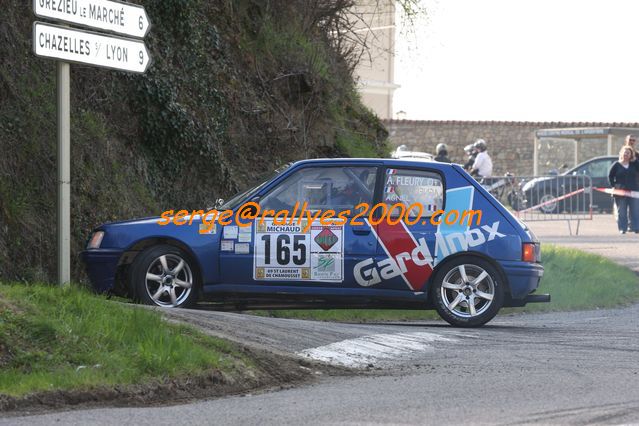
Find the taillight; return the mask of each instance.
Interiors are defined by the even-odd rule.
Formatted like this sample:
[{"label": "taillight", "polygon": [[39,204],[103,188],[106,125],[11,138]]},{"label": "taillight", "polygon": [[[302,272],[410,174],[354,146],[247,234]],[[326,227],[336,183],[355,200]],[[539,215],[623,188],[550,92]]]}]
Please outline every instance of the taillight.
[{"label": "taillight", "polygon": [[523,243],[522,246],[522,261],[533,263],[536,261],[536,245],[533,243]]}]

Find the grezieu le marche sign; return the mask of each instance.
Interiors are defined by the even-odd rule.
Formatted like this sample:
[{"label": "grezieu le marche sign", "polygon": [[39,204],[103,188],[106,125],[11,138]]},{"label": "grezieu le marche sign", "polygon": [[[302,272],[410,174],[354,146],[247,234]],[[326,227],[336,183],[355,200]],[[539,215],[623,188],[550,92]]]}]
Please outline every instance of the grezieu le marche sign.
[{"label": "grezieu le marche sign", "polygon": [[138,73],[144,73],[150,64],[150,56],[143,42],[141,41],[113,36],[108,36],[93,32],[75,29],[35,21],[33,35],[33,45],[34,53],[38,56],[120,70]]},{"label": "grezieu le marche sign", "polygon": [[144,38],[150,29],[150,22],[145,10],[142,6],[109,0],[33,0],[33,9],[36,16],[79,25],[97,29],[104,30],[139,38]]}]

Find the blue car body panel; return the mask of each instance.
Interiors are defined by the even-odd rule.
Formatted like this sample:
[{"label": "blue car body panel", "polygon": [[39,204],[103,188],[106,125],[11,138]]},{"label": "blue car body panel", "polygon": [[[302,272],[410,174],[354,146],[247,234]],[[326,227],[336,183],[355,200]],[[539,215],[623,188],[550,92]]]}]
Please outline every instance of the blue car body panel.
[{"label": "blue car body panel", "polygon": [[[482,210],[481,224],[464,225],[457,223],[434,225],[427,220],[410,225],[373,225],[367,220],[357,226],[347,224],[328,232],[328,243],[344,244],[336,254],[325,254],[335,269],[323,273],[327,279],[308,279],[303,269],[300,277],[283,280],[259,278],[263,271],[279,270],[258,267],[257,244],[270,238],[257,221],[250,223],[247,231],[237,227],[216,225],[214,233],[200,234],[201,217],[194,216],[190,225],[177,226],[173,224],[159,226],[159,217],[103,224],[94,231],[105,231],[100,248],[82,251],[89,277],[96,291],[105,292],[114,289],[117,269],[127,260],[124,254],[139,251],[149,240],[174,244],[188,251],[195,262],[204,294],[256,294],[361,297],[415,300],[421,303],[427,299],[429,277],[435,274],[439,265],[446,259],[463,254],[473,254],[494,261],[505,277],[512,299],[523,299],[537,288],[543,272],[541,264],[522,262],[522,243],[537,243],[533,234],[517,219],[459,166],[444,163],[381,159],[317,159],[297,162],[253,193],[243,202],[264,197],[297,172],[309,168],[332,167],[346,168],[377,167],[375,203],[380,201],[381,192],[387,190],[383,182],[396,173],[422,171],[443,181],[445,215],[452,210]],[[428,273],[389,272],[388,262],[395,244],[415,246],[418,259],[422,250],[432,256],[431,262],[423,266]],[[406,256],[408,264],[415,269],[419,261]],[[322,250],[316,248],[320,253],[311,253],[314,262],[323,256]],[[310,233],[315,236],[315,241],[321,241],[319,227]],[[295,238],[295,232],[284,230],[278,234]],[[311,239],[305,238],[305,244],[314,244]],[[380,273],[386,277],[377,282]],[[419,245],[424,242],[428,250]],[[293,270],[282,268],[284,272]]]}]

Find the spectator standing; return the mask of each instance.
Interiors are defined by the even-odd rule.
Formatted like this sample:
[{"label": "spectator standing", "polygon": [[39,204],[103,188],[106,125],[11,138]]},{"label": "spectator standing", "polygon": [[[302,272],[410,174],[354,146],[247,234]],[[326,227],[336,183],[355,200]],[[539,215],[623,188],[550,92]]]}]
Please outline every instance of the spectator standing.
[{"label": "spectator standing", "polygon": [[447,146],[446,144],[442,143],[441,143],[436,146],[436,154],[435,161],[439,162],[450,163],[450,161],[448,157]]},{"label": "spectator standing", "polygon": [[626,136],[624,146],[628,146],[631,147],[635,154],[635,158],[639,160],[639,153],[637,152],[636,145],[636,139],[635,135],[631,134],[630,134]]},{"label": "spectator standing", "polygon": [[[631,147],[633,151],[635,156],[635,160],[638,161],[637,163],[639,166],[639,152],[637,152],[636,145],[636,137],[633,133],[626,136],[624,145]],[[635,225],[633,221],[633,217],[632,214],[629,218],[629,230],[636,229],[634,228],[639,228],[639,224]],[[636,180],[637,186],[639,189],[639,173],[636,173]],[[638,204],[633,208],[639,208],[639,200],[635,200],[634,203]]]},{"label": "spectator standing", "polygon": [[[638,191],[637,176],[639,172],[639,163],[636,159],[635,152],[630,146],[625,145],[620,149],[618,161],[614,162],[609,171],[609,181],[612,188],[634,191]],[[628,227],[628,220],[630,217],[631,231],[639,234],[639,199],[627,196],[613,195],[616,209],[616,216],[619,232],[624,235]]]},{"label": "spectator standing", "polygon": [[[626,136],[624,146],[629,146],[633,150],[635,157],[636,160],[639,161],[639,153],[636,148],[636,139],[635,135],[631,134],[630,134]],[[639,187],[639,173],[637,173],[637,184]]]},{"label": "spectator standing", "polygon": [[480,177],[491,177],[493,170],[493,166],[491,158],[487,151],[487,147],[486,142],[482,139],[478,139],[473,146],[478,152],[474,162],[471,170],[471,174],[476,173]]}]

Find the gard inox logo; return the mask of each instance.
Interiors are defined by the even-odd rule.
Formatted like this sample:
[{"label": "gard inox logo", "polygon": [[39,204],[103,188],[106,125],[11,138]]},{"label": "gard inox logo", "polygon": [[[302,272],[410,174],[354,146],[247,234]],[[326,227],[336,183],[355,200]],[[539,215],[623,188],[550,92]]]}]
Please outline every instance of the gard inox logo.
[{"label": "gard inox logo", "polygon": [[314,239],[317,244],[325,251],[327,251],[332,247],[338,242],[338,237],[328,228],[324,228]]},{"label": "gard inox logo", "polygon": [[500,221],[496,221],[491,226],[483,225],[479,228],[470,229],[464,232],[456,232],[443,234],[439,232],[435,234],[438,250],[441,250],[442,258],[460,251],[465,251],[469,248],[479,246],[488,241],[492,241],[496,238],[500,238],[506,236],[498,231]]},{"label": "gard inox logo", "polygon": [[408,271],[407,261],[412,261],[413,264],[419,267],[432,264],[432,257],[424,238],[420,238],[416,247],[410,252],[399,253],[396,257],[389,257],[376,264],[373,258],[369,258],[356,264],[354,268],[354,275],[358,285],[366,287],[378,284],[383,280],[387,280],[402,275]]},{"label": "gard inox logo", "polygon": [[[407,273],[411,267],[421,267],[433,263],[432,256],[423,237],[417,241],[417,246],[410,252],[404,252],[387,258],[376,263],[373,258],[366,259],[356,264],[354,268],[355,281],[361,286],[366,287],[378,284],[383,280],[388,280]],[[464,251],[495,239],[504,237],[506,235],[498,232],[499,221],[495,221],[491,226],[486,225],[463,232],[457,232],[445,234],[435,233],[438,251],[442,252],[442,259],[459,251]]]}]

